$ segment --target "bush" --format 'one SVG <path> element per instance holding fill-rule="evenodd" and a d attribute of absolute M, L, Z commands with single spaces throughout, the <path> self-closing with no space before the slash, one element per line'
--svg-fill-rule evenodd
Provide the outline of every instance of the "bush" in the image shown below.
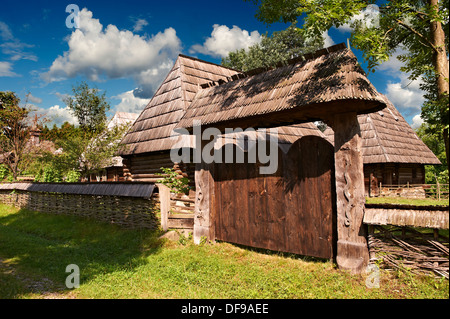
<path fill-rule="evenodd" d="M 0 182 L 4 180 L 10 175 L 10 171 L 9 170 L 5 165 L 1 164 L 0 167 Z"/>
<path fill-rule="evenodd" d="M 81 174 L 78 172 L 74 170 L 70 171 L 69 171 L 66 176 L 66 182 L 71 183 L 75 183 L 79 181 Z"/>
<path fill-rule="evenodd" d="M 157 173 L 156 175 L 162 176 L 163 178 L 162 179 L 157 181 L 157 182 L 162 184 L 170 188 L 172 192 L 178 193 L 182 193 L 186 194 L 188 193 L 190 188 L 188 184 L 190 179 L 180 176 L 174 169 L 170 168 L 161 168 L 161 170 L 165 173 Z"/>
<path fill-rule="evenodd" d="M 61 172 L 57 169 L 51 166 L 46 166 L 34 179 L 38 182 L 53 183 L 57 183 L 62 182 L 62 176 Z"/>

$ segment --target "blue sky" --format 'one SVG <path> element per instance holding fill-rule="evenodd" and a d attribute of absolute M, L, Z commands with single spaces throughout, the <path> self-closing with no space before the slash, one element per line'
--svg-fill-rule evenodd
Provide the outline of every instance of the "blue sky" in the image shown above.
<path fill-rule="evenodd" d="M 219 64 L 222 57 L 232 50 L 247 47 L 259 41 L 261 35 L 286 28 L 282 23 L 267 26 L 255 18 L 256 7 L 253 3 L 240 0 L 216 1 L 138 1 L 134 0 L 120 1 L 24 1 L 2 0 L 0 15 L 0 91 L 15 91 L 24 103 L 27 93 L 31 94 L 28 101 L 58 124 L 74 120 L 61 98 L 70 93 L 73 85 L 85 81 L 105 92 L 111 107 L 110 117 L 117 111 L 140 112 L 169 71 L 179 53 L 188 55 Z M 399 71 L 401 63 L 393 57 L 368 76 L 379 92 L 386 94 L 410 124 L 415 128 L 420 122 L 420 110 L 423 100 L 418 81 L 410 82 L 405 74 Z M 328 45 L 347 42 L 350 28 L 330 29 L 324 36 Z M 70 14 L 65 11 L 68 4 L 76 4 L 80 10 L 80 24 L 78 29 L 66 27 L 66 20 Z M 353 49 L 358 58 L 363 63 L 361 53 Z"/>

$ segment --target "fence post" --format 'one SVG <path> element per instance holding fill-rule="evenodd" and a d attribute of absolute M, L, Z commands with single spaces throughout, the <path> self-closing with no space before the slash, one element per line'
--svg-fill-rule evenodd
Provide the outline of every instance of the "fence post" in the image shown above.
<path fill-rule="evenodd" d="M 440 184 L 438 180 L 436 180 L 437 184 L 437 190 L 438 200 L 439 200 L 441 199 Z"/>
<path fill-rule="evenodd" d="M 168 216 L 170 209 L 170 189 L 166 186 L 161 184 L 157 184 L 157 185 L 159 192 L 160 209 L 161 215 L 161 226 L 164 231 L 168 231 Z"/>

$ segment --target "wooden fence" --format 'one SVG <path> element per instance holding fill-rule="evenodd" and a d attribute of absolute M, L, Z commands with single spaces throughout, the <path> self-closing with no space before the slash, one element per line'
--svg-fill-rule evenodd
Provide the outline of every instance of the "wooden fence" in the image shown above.
<path fill-rule="evenodd" d="M 161 226 L 164 231 L 171 229 L 174 229 L 183 232 L 193 232 L 195 203 L 195 193 L 191 193 L 190 195 L 178 194 L 171 193 L 169 188 L 161 184 L 157 184 L 159 192 L 159 197 L 161 216 Z"/>
<path fill-rule="evenodd" d="M 416 184 L 394 185 L 385 185 L 381 183 L 375 189 L 371 188 L 369 194 L 370 197 L 392 197 L 415 198 L 432 198 L 440 200 L 441 199 L 449 199 L 449 184 Z"/>
<path fill-rule="evenodd" d="M 18 183 L 0 184 L 0 202 L 9 205 L 45 213 L 77 216 L 91 218 L 101 221 L 116 224 L 129 228 L 138 228 L 157 229 L 160 222 L 157 215 L 159 204 L 157 197 L 153 193 L 154 185 L 146 183 L 97 183 L 93 184 L 85 183 L 62 184 Z"/>
<path fill-rule="evenodd" d="M 368 241 L 371 262 L 381 262 L 385 268 L 396 269 L 420 274 L 429 273 L 449 279 L 449 250 L 448 237 L 438 230 L 449 229 L 449 206 L 418 206 L 383 204 L 366 204 L 363 222 L 367 225 L 369 230 Z M 422 231 L 418 231 L 421 227 Z"/>

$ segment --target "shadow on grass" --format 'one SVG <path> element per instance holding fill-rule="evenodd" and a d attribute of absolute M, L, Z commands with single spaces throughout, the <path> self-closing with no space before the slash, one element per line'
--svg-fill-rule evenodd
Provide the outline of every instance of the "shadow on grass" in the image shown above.
<path fill-rule="evenodd" d="M 332 262 L 335 263 L 335 259 L 329 259 L 317 257 L 303 255 L 292 253 L 279 251 L 269 250 L 271 249 L 253 247 L 240 244 L 216 240 L 217 242 L 221 242 L 226 243 L 244 250 L 270 256 L 277 256 L 285 258 L 296 259 L 309 262 L 322 263 Z"/>
<path fill-rule="evenodd" d="M 66 266 L 74 264 L 80 268 L 80 284 L 82 285 L 92 280 L 97 276 L 118 271 L 128 271 L 145 264 L 149 255 L 158 253 L 162 246 L 164 240 L 159 239 L 160 231 L 140 229 L 136 230 L 125 229 L 118 226 L 99 222 L 89 219 L 71 216 L 53 215 L 34 212 L 24 209 L 5 213 L 0 205 L 0 261 L 3 260 L 3 271 L 6 267 L 11 270 L 1 272 L 0 298 L 20 298 L 23 294 L 39 292 L 39 287 L 47 293 L 57 292 L 62 293 L 70 291 L 65 284 L 67 276 L 72 273 L 66 273 Z M 27 277 L 26 284 L 19 279 Z"/>

